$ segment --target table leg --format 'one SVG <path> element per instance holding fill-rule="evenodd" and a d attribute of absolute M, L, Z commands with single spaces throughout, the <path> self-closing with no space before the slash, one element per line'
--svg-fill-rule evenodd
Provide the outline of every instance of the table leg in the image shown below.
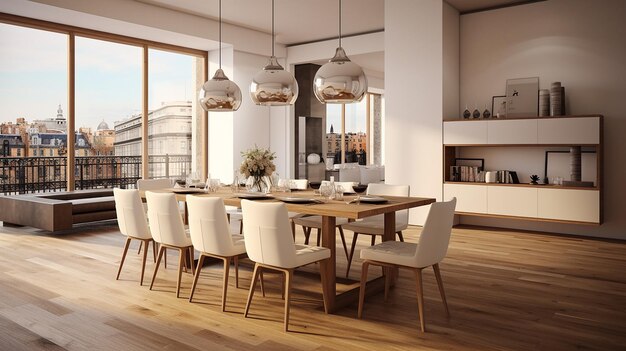
<path fill-rule="evenodd" d="M 335 232 L 336 222 L 336 218 L 331 216 L 322 216 L 322 246 L 328 248 L 331 252 L 330 259 L 321 262 L 320 269 L 325 273 L 321 276 L 325 278 L 325 283 L 322 283 L 322 288 L 326 298 L 325 313 L 331 313 L 335 310 L 336 292 L 336 237 Z"/>

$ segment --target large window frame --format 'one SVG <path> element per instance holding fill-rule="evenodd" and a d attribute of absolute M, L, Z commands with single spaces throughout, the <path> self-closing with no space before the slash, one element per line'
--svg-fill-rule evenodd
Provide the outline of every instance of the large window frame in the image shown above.
<path fill-rule="evenodd" d="M 208 80 L 208 52 L 190 48 L 106 32 L 52 22 L 4 13 L 0 13 L 0 22 L 7 24 L 54 32 L 67 35 L 68 41 L 68 88 L 67 125 L 67 163 L 68 169 L 75 169 L 75 157 L 75 99 L 75 40 L 77 36 L 135 46 L 143 48 L 142 81 L 142 177 L 146 179 L 149 175 L 148 168 L 149 164 L 148 141 L 148 83 L 149 49 L 156 49 L 191 55 L 202 58 L 202 81 Z M 202 111 L 201 142 L 204 150 L 208 150 L 208 115 L 207 111 Z M 67 191 L 75 190 L 75 179 L 74 172 L 67 172 Z M 202 157 L 201 173 L 204 179 L 208 173 L 208 154 Z"/>

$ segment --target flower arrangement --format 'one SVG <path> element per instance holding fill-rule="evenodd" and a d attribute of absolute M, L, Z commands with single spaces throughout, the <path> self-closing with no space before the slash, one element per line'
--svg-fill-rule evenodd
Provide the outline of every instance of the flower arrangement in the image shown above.
<path fill-rule="evenodd" d="M 275 159 L 275 153 L 267 149 L 260 148 L 255 145 L 255 147 L 242 152 L 243 160 L 240 167 L 240 172 L 247 177 L 253 177 L 253 187 L 260 191 L 265 187 L 269 186 L 263 180 L 264 176 L 270 176 L 275 171 L 276 167 L 272 161 Z"/>

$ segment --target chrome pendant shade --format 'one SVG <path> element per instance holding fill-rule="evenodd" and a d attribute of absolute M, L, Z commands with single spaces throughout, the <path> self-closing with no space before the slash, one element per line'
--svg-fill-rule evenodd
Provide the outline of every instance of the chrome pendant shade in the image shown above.
<path fill-rule="evenodd" d="M 204 83 L 201 88 L 199 101 L 201 106 L 204 110 L 213 112 L 220 111 L 235 111 L 240 107 L 242 100 L 242 94 L 240 88 L 233 82 L 229 80 L 220 67 L 215 73 L 212 79 Z"/>
<path fill-rule="evenodd" d="M 367 78 L 362 68 L 349 59 L 341 45 L 341 0 L 339 0 L 339 46 L 336 50 L 335 56 L 327 63 L 318 69 L 313 82 L 314 93 L 317 99 L 322 103 L 339 103 L 343 104 L 361 101 L 367 91 L 368 87 Z"/>
<path fill-rule="evenodd" d="M 250 92 L 251 98 L 256 105 L 276 106 L 291 105 L 297 100 L 299 90 L 297 81 L 291 73 L 287 71 L 279 64 L 277 59 L 274 55 L 274 0 L 272 0 L 272 54 L 267 65 L 259 72 L 255 74 L 250 85 Z"/>
<path fill-rule="evenodd" d="M 204 83 L 199 93 L 199 101 L 201 106 L 205 111 L 214 112 L 226 112 L 238 110 L 242 102 L 242 94 L 240 88 L 233 82 L 228 79 L 221 67 L 221 54 L 222 46 L 221 31 L 222 27 L 221 6 L 221 0 L 219 2 L 219 68 L 211 79 Z"/>

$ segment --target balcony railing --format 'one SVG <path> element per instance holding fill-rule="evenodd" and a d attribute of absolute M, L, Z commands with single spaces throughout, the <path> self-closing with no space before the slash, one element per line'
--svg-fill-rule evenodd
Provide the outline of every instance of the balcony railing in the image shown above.
<path fill-rule="evenodd" d="M 55 191 L 62 191 L 67 189 L 67 158 L 63 157 L 0 157 L 0 184 L 2 193 L 6 195 Z M 75 180 L 75 189 L 111 188 L 112 187 L 131 188 L 135 186 L 137 180 L 141 178 L 142 161 L 140 156 L 89 156 L 87 157 L 76 157 L 74 170 Z M 187 155 L 150 155 L 149 160 L 149 178 L 161 178 L 184 179 L 191 169 L 191 156 Z"/>

